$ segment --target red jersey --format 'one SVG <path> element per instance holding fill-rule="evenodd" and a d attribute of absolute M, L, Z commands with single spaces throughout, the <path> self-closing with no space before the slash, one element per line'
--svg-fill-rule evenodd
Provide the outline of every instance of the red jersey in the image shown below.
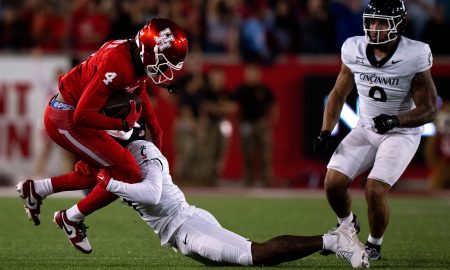
<path fill-rule="evenodd" d="M 60 78 L 59 85 L 59 90 L 66 103 L 75 106 L 74 121 L 80 125 L 97 129 L 122 130 L 122 120 L 108 117 L 100 113 L 101 108 L 103 107 L 111 93 L 118 91 L 124 91 L 137 94 L 141 97 L 143 110 L 141 115 L 152 132 L 155 126 L 159 129 L 159 126 L 148 96 L 145 90 L 148 79 L 143 66 L 141 71 L 140 66 L 134 63 L 130 50 L 131 41 L 125 40 L 115 40 L 107 42 L 95 53 L 90 56 L 83 62 L 76 66 Z"/>

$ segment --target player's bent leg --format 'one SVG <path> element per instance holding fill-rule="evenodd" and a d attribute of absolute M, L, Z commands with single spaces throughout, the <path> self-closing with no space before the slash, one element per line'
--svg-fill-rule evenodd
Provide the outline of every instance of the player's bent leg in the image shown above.
<path fill-rule="evenodd" d="M 175 237 L 175 242 L 176 246 L 180 251 L 183 254 L 206 264 L 225 265 L 242 265 L 247 266 L 252 265 L 251 242 L 246 239 L 211 222 L 199 217 L 193 217 L 185 222 L 178 230 Z"/>
<path fill-rule="evenodd" d="M 115 164 L 105 168 L 110 172 L 112 177 L 117 180 L 128 183 L 137 183 L 141 181 L 142 181 L 142 174 L 139 167 L 136 163 L 133 158 L 128 162 L 120 164 Z"/>
<path fill-rule="evenodd" d="M 388 224 L 389 220 L 389 209 L 387 201 L 387 195 L 391 187 L 390 185 L 381 181 L 376 180 L 372 179 L 368 179 L 366 183 L 365 190 L 365 194 L 368 207 L 368 215 L 370 230 L 370 234 L 371 238 L 376 239 L 382 239 L 383 236 Z M 377 260 L 381 258 L 381 240 L 376 243 L 370 243 L 369 240 L 366 244 L 366 249 L 368 252 L 371 260 Z"/>
<path fill-rule="evenodd" d="M 30 220 L 36 225 L 40 225 L 40 207 L 42 203 L 42 197 L 36 193 L 35 185 L 33 180 L 27 179 L 29 180 L 19 182 L 16 186 L 16 189 L 19 194 L 19 196 L 23 199 L 25 211 L 27 215 L 29 220 Z"/>
<path fill-rule="evenodd" d="M 76 171 L 74 171 L 63 175 L 57 176 L 51 178 L 51 182 L 53 189 L 55 193 L 65 191 L 77 190 L 88 189 L 95 187 L 97 183 L 94 175 L 92 176 L 88 176 Z"/>
<path fill-rule="evenodd" d="M 68 238 L 70 242 L 75 248 L 84 253 L 87 254 L 91 253 L 92 249 L 87 236 L 86 231 L 88 227 L 82 222 L 74 222 L 69 220 L 66 215 L 66 211 L 64 209 L 63 211 L 55 212 L 54 215 L 54 221 L 58 226 L 65 234 Z"/>
<path fill-rule="evenodd" d="M 326 193 L 327 199 L 330 205 L 338 217 L 342 218 L 346 217 L 350 215 L 351 209 L 351 197 L 348 188 L 351 183 L 351 179 L 346 175 L 336 170 L 332 169 L 328 169 L 326 174 L 324 186 Z"/>
<path fill-rule="evenodd" d="M 96 168 L 111 168 L 111 173 L 115 179 L 130 183 L 134 183 L 141 180 L 141 173 L 137 164 L 134 158 L 128 150 L 124 148 L 110 136 L 106 132 L 72 125 L 70 121 L 64 125 L 59 123 L 56 119 L 47 119 L 46 128 L 53 140 L 69 151 L 75 153 L 87 162 Z M 87 215 L 107 205 L 118 197 L 104 189 L 98 188 L 94 188 L 92 192 L 78 203 L 79 210 L 82 214 Z M 70 183 L 66 179 L 58 182 L 60 188 L 66 188 L 70 187 Z M 63 116 L 70 119 L 70 115 Z M 59 111 L 55 114 L 59 115 Z M 55 115 L 54 117 L 60 119 Z M 85 178 L 90 176 L 84 176 Z"/>
<path fill-rule="evenodd" d="M 370 232 L 372 236 L 377 238 L 382 237 L 386 228 L 388 224 L 389 218 L 389 209 L 387 201 L 387 195 L 391 188 L 389 184 L 376 180 L 372 179 L 368 179 L 365 186 L 365 194 L 368 207 L 368 213 L 370 228 Z"/>
<path fill-rule="evenodd" d="M 101 187 L 97 185 L 93 190 L 77 203 L 77 205 L 81 213 L 86 216 L 97 210 L 102 208 L 108 205 L 117 199 L 118 197 L 112 193 Z"/>
<path fill-rule="evenodd" d="M 348 189 L 351 183 L 351 178 L 345 174 L 337 170 L 330 168 L 328 168 L 325 180 L 324 186 L 328 202 L 331 207 L 336 214 L 339 219 L 348 219 L 352 213 L 351 208 L 351 202 L 352 202 L 350 193 Z M 354 227 L 358 234 L 360 230 L 359 220 L 358 222 L 356 215 L 353 215 L 350 222 Z M 335 252 L 331 251 L 326 249 L 320 250 L 320 254 L 326 256 Z M 337 223 L 337 228 L 339 225 Z"/>
<path fill-rule="evenodd" d="M 77 126 L 73 124 L 73 111 L 62 111 L 56 110 L 48 106 L 46 112 L 44 120 L 46 129 L 51 139 L 68 151 L 75 154 L 89 164 L 96 168 L 105 168 L 110 170 L 111 174 L 115 179 L 129 183 L 135 183 L 141 181 L 141 173 L 139 167 L 131 153 L 117 142 L 105 131 Z"/>

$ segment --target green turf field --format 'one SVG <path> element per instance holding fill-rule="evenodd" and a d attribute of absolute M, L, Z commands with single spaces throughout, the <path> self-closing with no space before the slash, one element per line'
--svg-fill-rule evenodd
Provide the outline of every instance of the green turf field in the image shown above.
<path fill-rule="evenodd" d="M 85 224 L 89 226 L 88 236 L 94 251 L 89 255 L 84 255 L 71 246 L 65 236 L 51 220 L 54 210 L 64 209 L 76 202 L 76 199 L 50 198 L 44 201 L 41 226 L 35 226 L 26 219 L 20 200 L 15 198 L 0 198 L 0 269 L 196 269 L 209 269 L 199 263 L 160 246 L 153 232 L 138 216 L 131 208 L 116 202 L 88 217 Z M 410 198 L 390 198 L 391 214 L 390 226 L 385 236 L 381 261 L 372 262 L 371 268 L 406 269 L 450 269 L 450 199 Z M 189 197 L 188 201 L 213 213 L 224 227 L 256 241 L 263 241 L 280 234 L 300 234 L 307 235 L 322 234 L 335 224 L 334 216 L 323 198 L 291 198 L 281 199 L 210 197 Z M 350 269 L 349 265 L 333 256 L 323 257 L 315 254 L 309 257 L 289 263 L 285 263 L 273 268 L 290 269 Z M 362 227 L 360 238 L 364 243 L 368 233 L 364 201 L 358 197 L 354 202 L 354 212 L 359 215 Z M 228 267 L 235 270 L 241 267 Z"/>

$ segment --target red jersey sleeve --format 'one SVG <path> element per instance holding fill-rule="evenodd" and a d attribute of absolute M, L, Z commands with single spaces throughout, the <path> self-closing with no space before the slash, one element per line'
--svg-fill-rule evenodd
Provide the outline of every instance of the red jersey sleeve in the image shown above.
<path fill-rule="evenodd" d="M 128 66 L 124 64 L 125 58 L 120 54 L 110 49 L 97 63 L 95 67 L 95 73 L 91 78 L 89 82 L 85 87 L 76 107 L 74 115 L 74 120 L 77 124 L 95 129 L 110 130 L 122 130 L 122 119 L 118 119 L 105 116 L 100 112 L 112 92 L 117 91 L 123 91 L 131 79 L 129 75 L 130 71 L 126 67 Z"/>

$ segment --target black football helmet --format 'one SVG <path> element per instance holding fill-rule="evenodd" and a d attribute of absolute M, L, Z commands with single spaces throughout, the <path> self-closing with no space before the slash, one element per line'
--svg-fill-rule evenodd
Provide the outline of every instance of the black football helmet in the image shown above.
<path fill-rule="evenodd" d="M 394 40 L 405 30 L 407 18 L 407 10 L 403 1 L 404 0 L 370 0 L 363 14 L 363 27 L 367 42 L 375 45 L 384 44 Z M 373 19 L 378 20 L 386 20 L 387 22 L 388 28 L 378 30 L 370 29 L 370 24 Z M 386 38 L 380 38 L 382 32 L 387 32 Z"/>

